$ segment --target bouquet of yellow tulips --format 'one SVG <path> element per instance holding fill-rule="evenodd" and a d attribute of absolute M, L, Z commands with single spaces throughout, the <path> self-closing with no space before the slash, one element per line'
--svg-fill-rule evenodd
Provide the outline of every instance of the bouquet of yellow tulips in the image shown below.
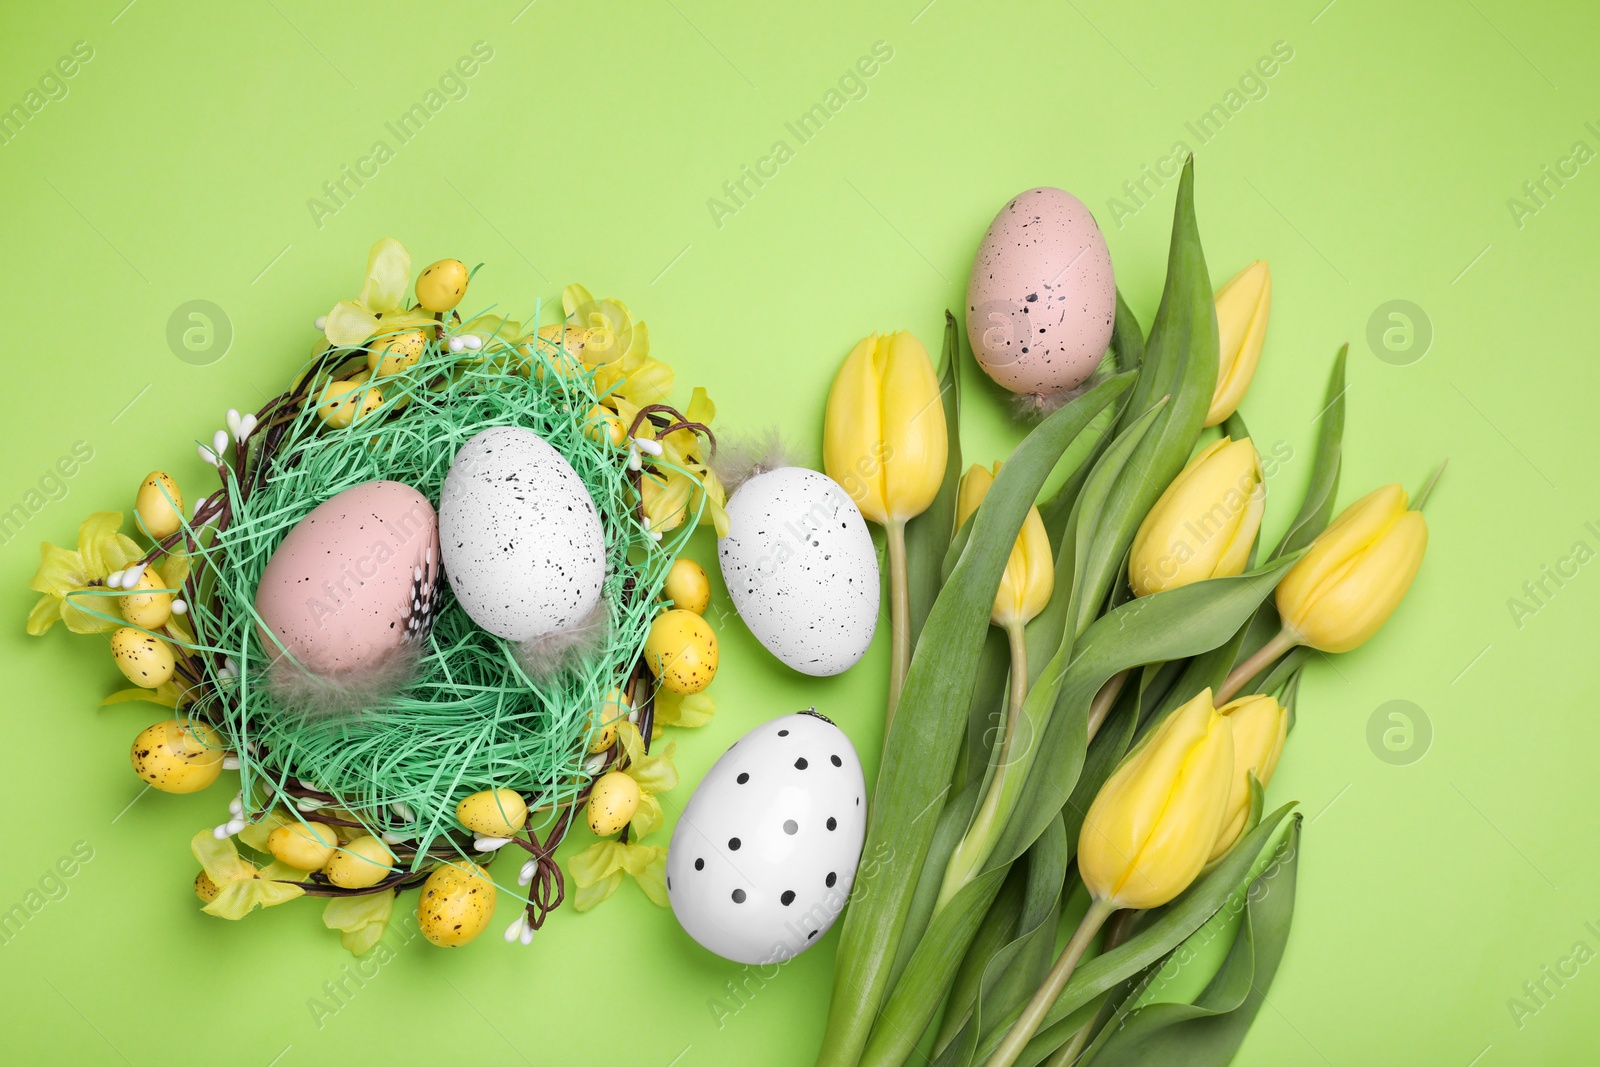
<path fill-rule="evenodd" d="M 894 648 L 884 757 L 871 807 L 865 850 L 894 858 L 861 871 L 843 927 L 821 1067 L 933 1062 L 937 1066 L 1170 1062 L 1226 1064 L 1242 1040 L 1281 958 L 1292 916 L 1300 827 L 1291 802 L 1269 812 L 1263 798 L 1285 747 L 1307 651 L 1348 652 L 1372 636 L 1400 603 L 1422 561 L 1428 531 L 1420 510 L 1433 482 L 1412 501 L 1398 484 L 1372 491 L 1332 520 L 1343 448 L 1345 351 L 1334 359 L 1308 492 L 1282 541 L 1267 552 L 1258 536 L 1266 507 L 1264 465 L 1238 411 L 1263 350 L 1270 304 L 1270 271 L 1258 260 L 1213 293 L 1195 223 L 1192 160 L 1179 185 L 1165 289 L 1148 336 L 1119 297 L 1110 348 L 1087 390 L 1043 418 L 1004 462 L 960 471 L 958 326 L 948 313 L 941 368 L 908 333 L 868 338 L 846 360 L 827 403 L 826 468 L 887 533 Z M 1074 932 L 1058 954 L 1055 933 L 1063 923 Z M 1060 487 L 1038 499 L 1052 473 Z"/>

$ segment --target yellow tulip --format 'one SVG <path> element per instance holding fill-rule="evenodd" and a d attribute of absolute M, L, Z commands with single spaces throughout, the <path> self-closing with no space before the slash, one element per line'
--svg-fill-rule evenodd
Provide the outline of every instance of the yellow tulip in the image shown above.
<path fill-rule="evenodd" d="M 1097 793 L 1083 822 L 1078 845 L 1079 875 L 1092 897 L 1090 905 L 1044 980 L 987 1062 L 988 1067 L 1007 1067 L 1015 1063 L 1066 986 L 1076 966 L 1107 918 L 1119 909 L 1146 910 L 1164 905 L 1184 891 L 1202 871 L 1224 824 L 1234 773 L 1233 723 L 1214 707 L 1210 688 L 1167 716 L 1128 756 Z"/>
<path fill-rule="evenodd" d="M 948 458 L 947 428 L 938 380 L 925 348 L 911 333 L 902 331 L 885 335 L 875 334 L 857 343 L 834 378 L 826 406 L 824 436 L 825 472 L 845 489 L 867 519 L 885 526 L 890 583 L 891 659 L 887 717 L 891 721 L 910 661 L 909 596 L 906 575 L 905 522 L 928 509 L 943 482 Z"/>
<path fill-rule="evenodd" d="M 1257 367 L 1265 336 L 1271 301 L 1271 279 L 1267 261 L 1257 260 L 1238 273 L 1217 291 L 1214 298 L 1218 327 L 1219 351 L 1219 371 L 1212 401 L 1204 423 L 1207 427 L 1219 425 L 1235 412 L 1249 387 Z"/>
<path fill-rule="evenodd" d="M 1249 438 L 1233 441 L 1225 436 L 1199 453 L 1166 489 L 1143 521 L 1132 544 L 1129 561 L 1129 582 L 1135 594 L 1141 596 L 1186 585 L 1202 579 L 1237 575 L 1243 573 L 1264 512 L 1265 488 L 1260 459 Z"/>
<path fill-rule="evenodd" d="M 1270 782 L 1283 750 L 1288 728 L 1288 713 L 1272 696 L 1257 694 L 1236 699 L 1217 710 L 1231 723 L 1234 745 L 1233 780 L 1221 831 L 1207 862 L 1214 862 L 1226 855 L 1244 832 L 1251 808 L 1249 778 L 1253 775 L 1263 788 Z"/>
<path fill-rule="evenodd" d="M 1345 652 L 1360 646 L 1381 627 L 1405 595 L 1420 566 L 1428 542 L 1427 524 L 1421 512 L 1408 510 L 1408 497 L 1402 486 L 1395 483 L 1381 488 L 1349 506 L 1317 539 L 1277 586 L 1276 601 L 1286 632 L 1294 643 L 1307 645 L 1325 652 Z"/>
<path fill-rule="evenodd" d="M 1187 888 L 1204 867 L 1222 828 L 1234 772 L 1233 724 L 1214 708 L 1209 688 L 1169 715 L 1109 778 L 1092 803 L 1080 833 L 1078 860 L 1082 880 L 1097 902 L 1115 907 L 1146 910 L 1166 904 Z"/>
<path fill-rule="evenodd" d="M 923 512 L 931 504 L 943 480 L 947 459 L 947 435 L 944 411 L 934 367 L 923 345 L 907 331 L 873 335 L 856 344 L 835 378 L 826 404 L 824 458 L 826 473 L 846 489 L 867 519 L 883 525 L 902 523 Z"/>
<path fill-rule="evenodd" d="M 992 624 L 1003 628 L 1027 624 L 1042 611 L 1051 597 L 1054 586 L 1054 558 L 1039 510 L 1036 506 L 1030 509 L 1011 552 L 994 601 L 991 617 Z M 958 492 L 956 522 L 960 526 L 978 509 L 1001 466 L 997 461 L 992 472 L 979 465 L 973 465 L 963 477 Z"/>

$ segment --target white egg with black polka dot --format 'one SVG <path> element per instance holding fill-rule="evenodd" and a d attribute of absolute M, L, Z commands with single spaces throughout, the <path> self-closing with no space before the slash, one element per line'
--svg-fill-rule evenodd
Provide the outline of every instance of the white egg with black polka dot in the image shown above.
<path fill-rule="evenodd" d="M 816 944 L 840 915 L 854 881 L 864 840 L 866 817 L 865 783 L 859 759 L 847 735 L 829 720 L 811 710 L 774 719 L 738 739 L 706 774 L 678 820 L 667 857 L 667 885 L 673 912 L 688 935 L 716 955 L 745 964 L 782 963 Z"/>

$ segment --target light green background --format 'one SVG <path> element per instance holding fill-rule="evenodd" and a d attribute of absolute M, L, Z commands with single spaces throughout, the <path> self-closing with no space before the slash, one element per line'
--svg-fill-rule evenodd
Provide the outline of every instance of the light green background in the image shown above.
<path fill-rule="evenodd" d="M 1244 410 L 1260 444 L 1294 451 L 1271 482 L 1270 538 L 1298 502 L 1329 358 L 1351 341 L 1343 503 L 1385 481 L 1419 482 L 1446 455 L 1452 466 L 1428 510 L 1434 541 L 1409 599 L 1370 648 L 1313 664 L 1271 800 L 1300 799 L 1306 813 L 1300 901 L 1286 959 L 1240 1064 L 1566 1064 L 1592 1060 L 1600 1008 L 1600 963 L 1571 959 L 1577 942 L 1600 952 L 1595 628 L 1600 564 L 1567 562 L 1577 541 L 1600 549 L 1593 314 L 1600 171 L 1581 165 L 1518 221 L 1507 202 L 1583 143 L 1600 150 L 1592 5 L 1469 0 L 1138 5 L 835 0 L 776 8 L 705 0 L 357 5 L 278 0 L 106 3 L 5 4 L 0 24 L 0 106 L 25 95 L 80 40 L 94 56 L 0 151 L 0 212 L 7 314 L 0 509 L 21 501 L 80 439 L 94 456 L 0 553 L 5 678 L 0 909 L 19 902 L 78 841 L 94 855 L 0 952 L 0 1025 L 8 1061 L 151 1064 L 398 1063 L 808 1064 L 820 1037 L 836 935 L 733 1001 L 740 970 L 702 952 L 630 884 L 599 912 L 556 916 L 530 952 L 489 937 L 454 953 L 408 944 L 319 1025 L 308 1003 L 351 962 L 308 903 L 228 924 L 197 913 L 188 836 L 225 818 L 226 782 L 199 796 L 141 795 L 125 753 L 155 707 L 94 705 L 121 681 L 97 638 L 22 635 L 38 540 L 67 542 L 90 510 L 131 507 L 136 480 L 154 466 L 174 471 L 192 498 L 209 490 L 192 444 L 281 387 L 312 341 L 311 319 L 355 291 L 372 240 L 399 236 L 420 265 L 447 255 L 487 264 L 473 291 L 524 306 L 574 280 L 628 301 L 683 384 L 708 383 L 726 430 L 776 425 L 813 450 L 831 372 L 861 334 L 906 327 L 935 344 L 944 306 L 959 306 L 977 238 L 1009 195 L 1045 183 L 1082 196 L 1106 228 L 1120 284 L 1148 327 L 1164 266 L 1172 187 L 1116 226 L 1107 200 L 1181 141 L 1198 150 L 1198 212 L 1215 282 L 1257 256 L 1271 260 L 1276 292 L 1266 355 Z M 719 588 L 712 613 L 725 647 L 713 725 L 678 737 L 684 779 L 669 812 L 731 740 L 766 718 L 814 703 L 848 729 L 875 770 L 887 636 L 849 676 L 814 682 L 781 669 L 741 628 Z M 193 298 L 224 307 L 236 334 L 225 359 L 203 368 L 175 359 L 164 337 L 170 313 Z M 1424 308 L 1434 339 L 1420 362 L 1380 362 L 1365 340 L 1374 310 L 1399 298 Z M 1368 748 L 1368 718 L 1391 699 L 1419 706 L 1434 733 L 1425 757 L 1397 767 Z M 480 40 L 494 55 L 406 146 L 385 130 Z M 894 55 L 808 144 L 785 130 L 880 40 Z M 968 457 L 997 459 L 1016 437 L 999 394 L 980 378 L 966 387 Z M 1205 145 L 1187 129 L 1281 40 L 1294 54 Z M 720 227 L 706 202 L 781 139 L 794 156 Z M 395 155 L 319 227 L 306 203 L 382 138 Z M 1548 565 L 1569 575 L 1519 627 L 1507 603 Z M 1546 987 L 1518 1022 L 1507 1004 L 1530 980 Z"/>

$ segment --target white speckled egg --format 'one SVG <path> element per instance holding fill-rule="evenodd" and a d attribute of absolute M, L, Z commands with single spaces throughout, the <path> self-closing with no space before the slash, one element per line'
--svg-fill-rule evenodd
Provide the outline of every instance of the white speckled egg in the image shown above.
<path fill-rule="evenodd" d="M 428 635 L 436 605 L 439 549 L 435 511 L 418 490 L 395 481 L 371 481 L 348 488 L 318 505 L 291 529 L 268 561 L 257 587 L 255 606 L 262 623 L 259 640 L 269 661 L 280 658 L 280 642 L 303 667 L 325 678 L 351 680 L 381 669 L 391 653 Z"/>
<path fill-rule="evenodd" d="M 485 630 L 508 640 L 525 641 L 572 627 L 586 618 L 599 604 L 606 567 L 605 542 L 596 506 L 576 471 L 558 451 L 534 433 L 521 427 L 494 427 L 476 435 L 458 450 L 442 487 L 439 511 L 441 554 L 449 584 L 468 616 Z"/>
<path fill-rule="evenodd" d="M 847 736 L 827 719 L 811 711 L 780 717 L 752 730 L 732 745 L 704 777 L 677 822 L 667 858 L 667 884 L 672 910 L 687 933 L 702 946 L 723 957 L 746 964 L 782 963 L 810 947 L 837 920 L 853 884 L 864 840 L 866 820 L 864 775 L 854 749 Z"/>
<path fill-rule="evenodd" d="M 856 663 L 870 646 L 878 617 L 880 594 L 877 558 L 868 528 L 856 505 L 839 485 L 822 473 L 798 467 L 784 467 L 758 474 L 743 483 L 728 502 L 729 533 L 719 540 L 719 555 L 724 581 L 737 611 L 757 640 L 788 666 L 809 675 L 826 676 L 840 673 Z"/>
<path fill-rule="evenodd" d="M 1039 187 L 1019 194 L 1004 206 L 989 227 L 979 247 L 969 280 L 967 327 L 971 347 L 980 366 L 999 384 L 1014 393 L 1050 395 L 1079 386 L 1091 375 L 1109 346 L 1115 314 L 1115 283 L 1107 241 L 1086 205 L 1060 188 Z"/>

